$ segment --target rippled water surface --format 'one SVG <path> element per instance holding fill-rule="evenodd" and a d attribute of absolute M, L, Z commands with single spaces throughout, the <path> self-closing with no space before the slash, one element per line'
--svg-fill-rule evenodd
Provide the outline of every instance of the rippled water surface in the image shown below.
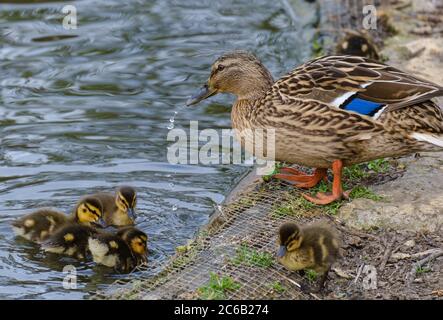
<path fill-rule="evenodd" d="M 181 109 L 184 102 L 206 79 L 211 62 L 222 52 L 232 49 L 247 49 L 257 54 L 277 77 L 310 56 L 310 50 L 301 23 L 293 23 L 280 1 L 191 0 L 187 1 L 154 0 L 10 1 L 0 0 L 0 298 L 81 298 L 121 277 L 94 266 L 44 254 L 35 245 L 14 238 L 9 225 L 12 220 L 38 207 L 49 206 L 68 212 L 81 195 L 99 190 L 112 190 L 120 184 L 130 184 L 138 189 L 138 225 L 150 236 L 150 261 L 161 262 L 173 254 L 176 246 L 184 244 L 208 219 L 215 205 L 221 202 L 247 167 L 230 165 L 170 165 L 166 158 L 169 119 L 177 112 L 174 124 L 176 128 L 187 128 L 190 120 L 198 119 L 200 128 L 226 128 L 230 127 L 229 106 L 233 97 L 219 96 L 195 108 Z M 62 26 L 62 7 L 67 4 L 76 6 L 78 14 L 78 30 L 65 30 Z M 63 267 L 73 263 L 78 269 L 78 290 L 62 289 Z"/>

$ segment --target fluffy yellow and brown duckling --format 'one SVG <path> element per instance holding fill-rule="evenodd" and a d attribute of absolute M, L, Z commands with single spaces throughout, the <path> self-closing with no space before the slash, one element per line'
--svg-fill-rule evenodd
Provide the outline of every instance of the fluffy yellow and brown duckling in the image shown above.
<path fill-rule="evenodd" d="M 98 198 L 102 202 L 103 206 L 104 214 L 103 218 L 107 226 L 117 226 L 115 227 L 133 225 L 136 218 L 135 210 L 137 199 L 136 192 L 134 188 L 129 186 L 121 186 L 116 190 L 115 194 L 102 192 L 96 193 L 91 196 Z"/>
<path fill-rule="evenodd" d="M 47 252 L 70 256 L 82 260 L 86 259 L 89 253 L 88 242 L 89 237 L 99 232 L 95 227 L 91 226 L 74 223 L 68 224 L 62 227 L 42 243 L 42 249 Z"/>
<path fill-rule="evenodd" d="M 432 99 L 443 95 L 443 87 L 388 65 L 362 57 L 346 55 L 323 56 L 307 62 L 275 81 L 266 67 L 252 54 L 238 51 L 225 54 L 214 62 L 207 82 L 197 94 L 188 100 L 187 105 L 192 105 L 219 93 L 230 93 L 237 97 L 231 112 L 232 125 L 239 140 L 247 140 L 244 144 L 247 151 L 258 157 L 269 155 L 267 159 L 314 168 L 314 174 L 310 175 L 292 168 L 285 168 L 274 178 L 288 181 L 300 188 L 312 188 L 327 176 L 327 170 L 332 168 L 333 174 L 332 194 L 319 193 L 315 196 L 303 195 L 308 200 L 317 204 L 324 205 L 349 196 L 349 192 L 343 190 L 341 179 L 344 167 L 381 158 L 398 157 L 419 152 L 443 151 L 443 111 Z M 275 142 L 272 146 L 275 152 L 275 157 L 263 146 L 251 140 L 257 130 L 274 132 Z"/>
<path fill-rule="evenodd" d="M 99 199 L 92 197 L 84 197 L 77 204 L 71 215 L 67 215 L 54 209 L 43 208 L 18 219 L 12 222 L 12 228 L 16 235 L 37 243 L 44 241 L 62 227 L 70 223 L 88 225 L 92 223 L 100 222 L 101 214 L 103 210 L 102 205 Z"/>
<path fill-rule="evenodd" d="M 80 200 L 74 212 L 76 218 L 70 220 L 63 224 L 58 228 L 48 237 L 42 242 L 42 249 L 47 252 L 61 254 L 71 256 L 80 259 L 85 259 L 88 252 L 87 244 L 89 236 L 97 232 L 97 228 L 106 226 L 103 220 L 103 207 L 101 201 L 94 197 L 85 197 Z"/>
<path fill-rule="evenodd" d="M 297 224 L 288 222 L 283 224 L 279 230 L 279 249 L 277 255 L 278 261 L 288 269 L 294 271 L 312 269 L 322 276 L 320 282 L 320 289 L 322 289 L 329 270 L 333 262 L 338 258 L 339 254 L 340 239 L 335 230 L 324 222 L 317 222 L 304 227 L 299 227 Z"/>
<path fill-rule="evenodd" d="M 147 235 L 140 230 L 134 227 L 125 227 L 118 230 L 115 234 L 102 232 L 94 234 L 88 238 L 89 249 L 95 263 L 111 267 L 120 272 L 130 272 L 136 267 L 146 262 L 147 262 Z"/>

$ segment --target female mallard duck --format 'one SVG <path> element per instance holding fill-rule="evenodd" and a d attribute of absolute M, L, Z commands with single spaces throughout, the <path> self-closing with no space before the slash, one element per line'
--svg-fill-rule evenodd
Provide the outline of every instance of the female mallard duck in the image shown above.
<path fill-rule="evenodd" d="M 118 230 L 116 234 L 100 232 L 101 233 L 96 233 L 89 237 L 88 243 L 89 249 L 92 255 L 94 262 L 110 267 L 111 267 L 120 272 L 130 272 L 136 267 L 146 262 L 147 262 L 147 235 L 138 229 L 133 227 L 125 227 Z"/>
<path fill-rule="evenodd" d="M 207 83 L 197 95 L 188 100 L 187 105 L 191 105 L 218 93 L 231 93 L 238 96 L 231 113 L 232 125 L 239 139 L 244 131 L 262 129 L 275 131 L 275 160 L 317 168 L 311 176 L 291 168 L 285 169 L 274 178 L 286 180 L 299 187 L 309 188 L 314 186 L 326 177 L 328 167 L 332 169 L 334 176 L 332 194 L 319 194 L 315 197 L 304 195 L 306 199 L 317 204 L 327 204 L 349 195 L 342 190 L 341 176 L 343 167 L 380 158 L 401 156 L 418 152 L 443 150 L 443 111 L 430 99 L 443 95 L 443 87 L 403 72 L 393 67 L 361 57 L 351 56 L 325 56 L 306 63 L 275 82 L 270 73 L 256 57 L 246 52 L 227 53 L 216 60 Z M 246 150 L 253 153 L 254 143 L 244 143 Z M 258 157 L 266 153 L 262 152 L 254 154 Z"/>
<path fill-rule="evenodd" d="M 101 202 L 97 198 L 91 197 L 84 197 L 77 204 L 71 215 L 67 215 L 61 212 L 51 209 L 42 209 L 38 210 L 12 222 L 12 227 L 17 236 L 19 236 L 31 241 L 39 243 L 46 240 L 59 229 L 63 226 L 72 223 L 77 224 L 90 225 L 93 223 L 103 223 L 101 216 L 103 210 Z"/>
<path fill-rule="evenodd" d="M 279 230 L 279 249 L 277 255 L 278 261 L 288 269 L 293 271 L 297 271 L 307 269 L 311 269 L 322 275 L 320 282 L 320 289 L 322 289 L 329 270 L 332 264 L 337 258 L 339 254 L 340 239 L 335 230 L 324 222 L 317 222 L 301 228 L 295 223 L 284 223 Z"/>
<path fill-rule="evenodd" d="M 133 225 L 136 218 L 135 212 L 136 202 L 136 192 L 134 188 L 129 186 L 122 186 L 116 190 L 115 194 L 102 192 L 91 195 L 97 198 L 102 202 L 104 211 L 104 220 L 107 226 L 122 226 Z"/>

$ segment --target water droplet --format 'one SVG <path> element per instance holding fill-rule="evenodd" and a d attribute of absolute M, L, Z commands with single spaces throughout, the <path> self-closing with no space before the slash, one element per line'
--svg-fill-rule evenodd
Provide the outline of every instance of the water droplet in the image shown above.
<path fill-rule="evenodd" d="M 174 187 L 174 183 L 169 183 L 169 186 L 172 190 Z"/>
<path fill-rule="evenodd" d="M 179 208 L 175 205 L 172 206 L 172 211 L 175 211 Z"/>
<path fill-rule="evenodd" d="M 175 124 L 171 123 L 166 127 L 170 130 L 174 129 L 174 125 Z"/>

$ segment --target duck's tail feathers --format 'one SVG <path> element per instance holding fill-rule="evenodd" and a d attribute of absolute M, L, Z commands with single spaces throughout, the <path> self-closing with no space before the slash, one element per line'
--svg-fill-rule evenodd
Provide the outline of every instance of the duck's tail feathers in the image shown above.
<path fill-rule="evenodd" d="M 419 141 L 421 141 L 429 143 L 437 146 L 441 148 L 443 148 L 443 136 L 441 135 L 432 135 L 434 134 L 419 133 L 417 132 L 412 134 L 412 137 Z"/>

